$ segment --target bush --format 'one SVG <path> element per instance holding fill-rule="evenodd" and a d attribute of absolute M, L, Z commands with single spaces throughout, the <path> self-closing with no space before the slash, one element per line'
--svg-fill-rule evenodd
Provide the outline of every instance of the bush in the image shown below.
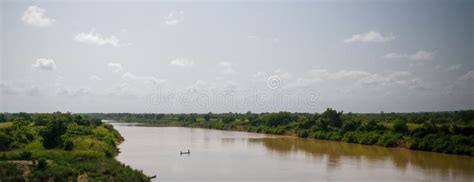
<path fill-rule="evenodd" d="M 108 158 L 112 158 L 113 156 L 113 152 L 112 152 L 108 150 L 105 151 L 105 156 Z"/>
<path fill-rule="evenodd" d="M 0 160 L 7 160 L 7 157 L 5 153 L 0 156 Z"/>
<path fill-rule="evenodd" d="M 356 134 L 356 132 L 346 132 L 343 137 L 342 140 L 343 142 L 352 143 L 357 143 L 357 140 L 355 136 Z"/>
<path fill-rule="evenodd" d="M 407 133 L 408 131 L 408 127 L 406 122 L 401 120 L 396 120 L 398 121 L 395 121 L 393 128 L 394 131 L 400 133 Z"/>
<path fill-rule="evenodd" d="M 324 140 L 331 140 L 338 141 L 342 139 L 342 137 L 340 133 L 336 131 L 328 132 L 322 131 L 318 131 L 314 133 L 313 133 L 311 137 L 314 138 Z"/>
<path fill-rule="evenodd" d="M 367 133 L 363 133 L 358 140 L 358 143 L 362 144 L 371 145 L 376 144 L 380 137 L 381 136 L 374 132 L 371 132 Z"/>
<path fill-rule="evenodd" d="M 12 139 L 9 136 L 2 132 L 0 132 L 0 151 L 7 150 L 10 148 L 10 144 L 12 143 Z"/>
<path fill-rule="evenodd" d="M 360 123 L 359 122 L 349 121 L 345 121 L 342 126 L 341 131 L 341 132 L 345 133 L 346 132 L 353 131 L 357 130 L 357 129 L 360 125 Z"/>
<path fill-rule="evenodd" d="M 70 151 L 74 149 L 74 144 L 72 140 L 66 140 L 64 143 L 64 150 Z"/>
<path fill-rule="evenodd" d="M 38 162 L 37 169 L 42 170 L 48 169 L 47 168 L 47 164 L 48 166 L 46 159 L 42 158 L 38 160 Z"/>
<path fill-rule="evenodd" d="M 399 145 L 399 140 L 401 137 L 401 135 L 389 132 L 387 132 L 380 136 L 377 142 L 378 145 L 381 145 L 387 147 L 395 147 Z"/>
<path fill-rule="evenodd" d="M 347 132 L 346 134 L 345 132 L 343 139 L 342 137 L 342 141 L 349 143 L 356 143 L 370 145 L 376 144 L 379 139 L 379 137 L 381 136 L 374 132 Z"/>
<path fill-rule="evenodd" d="M 21 152 L 19 157 L 21 158 L 19 159 L 26 160 L 30 160 L 32 156 L 32 152 L 28 151 L 24 151 L 22 152 Z"/>
<path fill-rule="evenodd" d="M 309 132 L 306 130 L 299 130 L 297 134 L 299 138 L 300 137 L 305 138 L 309 136 Z"/>
<path fill-rule="evenodd" d="M 23 176 L 23 172 L 14 164 L 6 162 L 0 162 L 0 181 L 24 181 Z"/>

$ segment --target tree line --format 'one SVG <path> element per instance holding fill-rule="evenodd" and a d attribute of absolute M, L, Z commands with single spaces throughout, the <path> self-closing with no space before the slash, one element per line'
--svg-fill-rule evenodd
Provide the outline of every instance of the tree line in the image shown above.
<path fill-rule="evenodd" d="M 141 114 L 123 113 L 92 113 L 87 115 L 94 118 L 114 120 L 118 122 L 136 122 L 162 126 L 175 126 L 209 128 L 216 129 L 245 131 L 281 135 L 290 135 L 307 138 L 338 141 L 368 145 L 378 145 L 388 147 L 403 147 L 408 149 L 474 156 L 474 110 L 446 112 L 395 113 L 346 113 L 329 108 L 321 113 L 292 113 L 288 112 L 266 113 L 222 113 L 218 114 L 212 113 L 200 114 L 196 113 L 186 114 L 155 114 L 145 113 Z"/>

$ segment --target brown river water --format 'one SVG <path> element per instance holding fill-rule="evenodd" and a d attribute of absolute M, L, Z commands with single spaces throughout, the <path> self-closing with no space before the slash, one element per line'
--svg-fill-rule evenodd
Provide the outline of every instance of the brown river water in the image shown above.
<path fill-rule="evenodd" d="M 445 182 L 449 181 L 458 182 L 474 182 L 474 157 L 452 155 L 395 148 L 388 148 L 319 140 L 241 132 L 171 127 L 148 127 L 125 124 L 113 124 L 126 140 L 119 146 L 121 153 L 117 156 L 118 160 L 150 176 L 157 175 L 155 181 L 174 182 L 284 182 L 335 181 L 348 181 L 352 182 L 363 181 L 390 181 L 403 182 L 416 181 Z M 180 151 L 186 151 L 191 150 L 190 155 L 180 155 Z"/>

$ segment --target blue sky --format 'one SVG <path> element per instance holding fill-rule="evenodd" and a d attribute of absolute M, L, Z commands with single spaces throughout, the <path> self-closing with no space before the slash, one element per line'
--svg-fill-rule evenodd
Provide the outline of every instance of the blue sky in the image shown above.
<path fill-rule="evenodd" d="M 319 112 L 329 107 L 348 112 L 405 112 L 474 109 L 474 5 L 473 1 L 312 1 L 208 2 L 112 1 L 91 2 L 45 1 L 0 1 L 1 33 L 0 112 L 47 112 L 60 111 L 83 112 L 163 112 L 167 113 L 196 112 L 268 112 L 285 110 L 296 112 Z"/>

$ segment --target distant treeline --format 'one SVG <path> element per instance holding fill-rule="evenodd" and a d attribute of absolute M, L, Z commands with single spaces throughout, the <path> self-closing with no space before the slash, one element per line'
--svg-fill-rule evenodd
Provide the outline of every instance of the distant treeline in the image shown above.
<path fill-rule="evenodd" d="M 87 115 L 95 118 L 113 120 L 117 122 L 129 122 L 144 123 L 159 126 L 171 126 L 194 127 L 255 132 L 282 135 L 291 135 L 300 137 L 339 141 L 369 145 L 378 145 L 388 147 L 402 147 L 410 149 L 474 156 L 474 110 L 443 112 L 401 113 L 379 113 L 367 114 L 345 113 L 328 108 L 324 113 L 295 113 L 285 112 L 256 114 L 251 112 L 243 113 L 230 113 L 216 114 L 212 113 L 202 114 L 142 114 L 120 113 L 92 113 Z"/>
<path fill-rule="evenodd" d="M 114 181 L 150 181 L 142 172 L 135 170 L 117 161 L 114 157 L 118 154 L 118 150 L 117 146 L 123 139 L 118 131 L 114 129 L 112 125 L 103 123 L 99 119 L 77 114 L 55 112 L 50 114 L 8 113 L 0 114 L 0 181 Z"/>

